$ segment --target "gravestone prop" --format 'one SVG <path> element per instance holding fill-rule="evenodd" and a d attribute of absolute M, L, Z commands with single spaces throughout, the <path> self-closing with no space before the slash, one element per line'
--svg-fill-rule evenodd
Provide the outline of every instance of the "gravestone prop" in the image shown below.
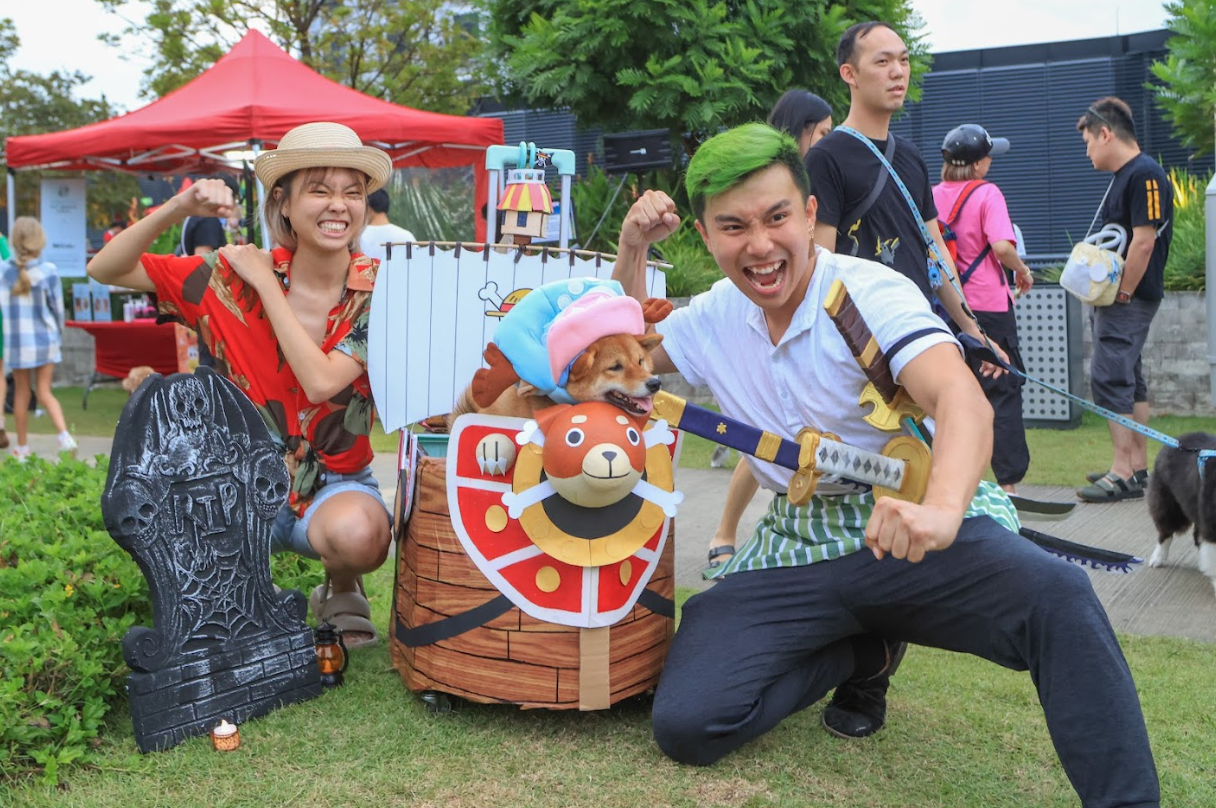
<path fill-rule="evenodd" d="M 274 592 L 269 571 L 271 527 L 289 492 L 287 468 L 254 404 L 232 384 L 205 367 L 193 374 L 151 375 L 128 401 L 117 426 L 102 509 L 107 529 L 118 544 L 135 558 L 149 583 L 155 627 L 133 626 L 123 639 L 123 655 L 132 672 L 127 680 L 136 741 L 141 752 L 168 748 L 191 736 L 205 735 L 223 719 L 234 725 L 283 705 L 312 698 L 322 693 L 312 631 L 304 622 L 307 604 L 299 591 Z"/>

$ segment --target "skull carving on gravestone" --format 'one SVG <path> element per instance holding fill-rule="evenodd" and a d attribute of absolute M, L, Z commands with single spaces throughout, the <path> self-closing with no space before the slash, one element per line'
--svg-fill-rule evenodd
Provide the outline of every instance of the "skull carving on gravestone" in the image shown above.
<path fill-rule="evenodd" d="M 176 379 L 169 389 L 169 405 L 171 414 L 178 426 L 186 432 L 190 432 L 201 429 L 204 423 L 210 417 L 211 403 L 202 382 L 194 377 Z"/>
<path fill-rule="evenodd" d="M 117 521 L 117 534 L 140 545 L 148 543 L 155 537 L 153 529 L 160 511 L 156 497 L 146 484 L 138 480 L 128 479 L 116 486 L 110 497 L 112 502 L 121 503 Z"/>
<path fill-rule="evenodd" d="M 251 476 L 255 509 L 259 516 L 268 519 L 274 517 L 285 502 L 288 494 L 289 480 L 285 462 L 276 454 L 261 454 L 254 462 Z"/>

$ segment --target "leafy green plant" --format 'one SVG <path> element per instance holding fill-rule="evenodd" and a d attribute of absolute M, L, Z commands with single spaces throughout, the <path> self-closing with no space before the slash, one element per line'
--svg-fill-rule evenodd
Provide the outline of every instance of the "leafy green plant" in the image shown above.
<path fill-rule="evenodd" d="M 471 241 L 474 237 L 474 216 L 471 172 L 467 169 L 403 169 L 396 172 L 387 190 L 390 197 L 390 219 L 411 231 L 417 239 L 440 241 Z"/>
<path fill-rule="evenodd" d="M 1165 269 L 1165 289 L 1172 291 L 1204 290 L 1206 284 L 1205 191 L 1209 177 L 1196 176 L 1181 168 L 1173 168 L 1168 173 L 1174 193 L 1174 213 L 1171 225 L 1173 231 L 1169 256 Z"/>
<path fill-rule="evenodd" d="M 581 249 L 612 253 L 616 252 L 621 225 L 635 197 L 634 188 L 630 186 L 629 179 L 611 177 L 597 166 L 591 166 L 586 176 L 578 178 L 571 188 L 576 233 Z M 625 187 L 618 188 L 622 183 L 625 179 Z"/>
<path fill-rule="evenodd" d="M 705 291 L 723 276 L 696 230 L 691 216 L 685 217 L 680 227 L 669 237 L 654 246 L 664 261 L 673 265 L 666 273 L 667 297 L 690 297 Z"/>
<path fill-rule="evenodd" d="M 62 766 L 86 758 L 111 705 L 121 693 L 122 678 L 121 638 L 131 625 L 149 619 L 145 582 L 136 564 L 112 541 L 103 526 L 99 505 L 108 463 L 103 457 L 95 468 L 65 457 L 58 465 L 33 457 L 25 465 L 7 459 L 0 463 L 0 629 L 0 771 L 13 774 L 40 768 L 45 779 L 54 783 Z"/>
<path fill-rule="evenodd" d="M 1169 16 L 1166 25 L 1172 33 L 1166 44 L 1168 51 L 1165 59 L 1154 62 L 1150 68 L 1159 85 L 1150 84 L 1175 131 L 1185 145 L 1194 149 L 1200 154 L 1211 153 L 1214 141 L 1213 114 L 1216 109 L 1216 85 L 1212 82 L 1213 69 L 1216 64 L 1216 7 L 1208 0 L 1173 0 L 1162 5 Z"/>
<path fill-rule="evenodd" d="M 121 651 L 122 638 L 131 625 L 152 623 L 146 582 L 136 563 L 111 539 L 104 527 L 100 505 L 109 460 L 100 456 L 95 467 L 63 455 L 55 465 L 36 456 L 21 464 L 9 459 L 0 461 L 0 778 L 39 772 L 45 782 L 56 783 L 64 766 L 90 760 L 108 712 L 124 698 L 125 667 Z M 273 578 L 280 586 L 307 591 L 323 577 L 319 563 L 285 554 L 272 561 Z"/>
<path fill-rule="evenodd" d="M 748 2 L 641 0 L 499 0 L 489 5 L 491 24 L 487 33 L 502 93 L 539 108 L 568 108 L 583 125 L 613 131 L 666 128 L 689 155 L 704 140 L 722 128 L 764 118 L 778 97 L 789 88 L 802 85 L 824 94 L 837 110 L 847 106 L 846 88 L 840 80 L 834 54 L 838 38 L 850 24 L 870 19 L 887 20 L 903 33 L 913 59 L 909 93 L 915 98 L 929 61 L 928 46 L 916 32 L 922 24 L 908 0 L 852 0 L 847 3 L 823 1 L 755 0 Z"/>

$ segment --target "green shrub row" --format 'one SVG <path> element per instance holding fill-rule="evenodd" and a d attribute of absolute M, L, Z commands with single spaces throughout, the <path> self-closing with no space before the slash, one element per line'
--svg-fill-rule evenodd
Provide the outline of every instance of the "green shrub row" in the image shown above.
<path fill-rule="evenodd" d="M 49 782 L 56 782 L 62 766 L 87 760 L 112 706 L 125 695 L 124 679 L 128 671 L 122 659 L 121 641 L 128 628 L 135 624 L 152 625 L 146 583 L 135 561 L 113 541 L 105 529 L 99 507 L 109 461 L 100 455 L 95 466 L 63 456 L 57 465 L 36 457 L 23 464 L 7 458 L 0 461 L 0 777 L 19 777 L 38 772 Z M 307 591 L 321 579 L 320 565 L 295 556 L 276 556 L 272 566 L 277 584 Z"/>

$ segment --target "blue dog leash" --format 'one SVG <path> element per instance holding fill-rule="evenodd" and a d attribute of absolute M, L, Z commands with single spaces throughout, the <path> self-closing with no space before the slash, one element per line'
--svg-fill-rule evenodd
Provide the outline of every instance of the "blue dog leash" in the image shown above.
<path fill-rule="evenodd" d="M 957 337 L 964 346 L 964 350 L 982 360 L 999 365 L 1007 371 L 1047 389 L 1108 420 L 1172 448 L 1188 451 L 1196 451 L 1200 476 L 1203 476 L 1205 462 L 1216 456 L 1216 450 L 1191 450 L 1183 447 L 1176 438 L 1153 429 L 1048 383 L 1028 375 L 1012 365 L 1001 360 L 994 352 L 970 335 L 962 333 Z"/>

